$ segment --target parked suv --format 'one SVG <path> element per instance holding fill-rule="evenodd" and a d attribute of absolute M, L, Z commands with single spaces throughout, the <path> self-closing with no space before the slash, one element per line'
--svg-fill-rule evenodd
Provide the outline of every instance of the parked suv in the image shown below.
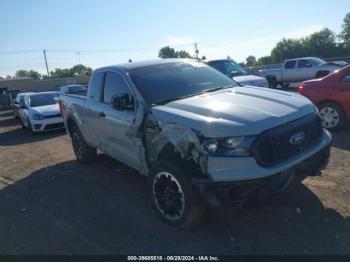
<path fill-rule="evenodd" d="M 144 62 L 136 62 L 101 68 L 94 71 L 91 78 L 87 96 L 60 94 L 60 107 L 77 159 L 83 163 L 88 163 L 94 160 L 98 149 L 139 171 L 143 175 L 148 176 L 148 187 L 153 207 L 162 220 L 172 225 L 187 227 L 198 224 L 204 216 L 206 207 L 226 203 L 238 202 L 243 203 L 252 198 L 263 198 L 287 187 L 294 178 L 300 182 L 307 175 L 318 175 L 328 162 L 331 139 L 330 133 L 322 128 L 316 107 L 307 99 L 297 94 L 255 87 L 240 87 L 234 81 L 212 68 L 202 63 L 190 60 L 166 59 Z"/>

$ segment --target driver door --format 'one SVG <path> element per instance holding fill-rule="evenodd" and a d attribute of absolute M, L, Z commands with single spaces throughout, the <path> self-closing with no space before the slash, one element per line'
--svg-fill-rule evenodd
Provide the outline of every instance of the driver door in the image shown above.
<path fill-rule="evenodd" d="M 112 97 L 122 94 L 129 94 L 130 97 L 134 98 L 134 95 L 125 78 L 120 72 L 114 71 L 107 71 L 104 84 L 101 105 L 101 110 L 100 114 L 102 126 L 100 127 L 96 127 L 101 134 L 101 147 L 104 152 L 113 157 L 128 165 L 138 169 L 140 164 L 139 157 L 139 148 L 133 139 L 127 134 L 130 129 L 131 128 L 135 118 L 135 105 L 132 110 L 123 110 L 121 111 L 113 108 L 111 104 Z M 135 102 L 135 99 L 131 100 Z"/>

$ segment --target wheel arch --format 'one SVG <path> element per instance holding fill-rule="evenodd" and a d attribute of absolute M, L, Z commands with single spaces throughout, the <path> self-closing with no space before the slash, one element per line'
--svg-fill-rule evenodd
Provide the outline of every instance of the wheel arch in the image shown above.
<path fill-rule="evenodd" d="M 317 103 L 316 104 L 317 107 L 321 106 L 322 104 L 329 103 L 333 103 L 340 107 L 343 111 L 345 118 L 346 121 L 349 121 L 350 120 L 350 116 L 345 109 L 338 101 L 331 99 L 325 99 L 323 100 L 322 100 Z"/>

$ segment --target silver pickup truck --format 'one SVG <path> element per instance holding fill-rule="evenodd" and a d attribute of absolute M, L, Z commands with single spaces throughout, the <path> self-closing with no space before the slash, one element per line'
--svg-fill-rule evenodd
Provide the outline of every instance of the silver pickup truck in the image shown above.
<path fill-rule="evenodd" d="M 285 188 L 293 181 L 300 181 L 308 175 L 318 175 L 328 163 L 331 139 L 330 133 L 322 128 L 317 110 L 309 100 L 297 94 L 256 87 L 238 86 L 233 80 L 201 62 L 177 59 L 166 59 L 143 62 L 135 62 L 101 68 L 94 71 L 90 80 L 87 97 L 73 94 L 60 94 L 60 107 L 77 159 L 85 164 L 95 159 L 97 149 L 137 170 L 140 174 L 148 176 L 148 187 L 152 204 L 156 212 L 162 220 L 172 225 L 183 227 L 190 227 L 199 223 L 210 206 L 216 206 L 227 203 L 245 203 L 249 200 L 266 197 Z"/>
<path fill-rule="evenodd" d="M 306 57 L 304 58 L 298 58 L 285 60 L 281 68 L 260 70 L 260 75 L 264 77 L 268 80 L 269 86 L 271 88 L 276 88 L 279 83 L 283 87 L 287 86 L 292 82 L 301 82 L 312 79 L 323 77 L 336 70 L 342 67 L 338 64 L 332 62 L 328 63 L 320 58 L 312 57 Z"/>

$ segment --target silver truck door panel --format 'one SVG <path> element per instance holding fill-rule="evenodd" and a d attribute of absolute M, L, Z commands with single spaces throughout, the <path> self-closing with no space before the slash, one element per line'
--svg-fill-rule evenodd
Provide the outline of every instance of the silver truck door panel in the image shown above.
<path fill-rule="evenodd" d="M 139 156 L 138 151 L 139 149 L 134 140 L 127 134 L 131 127 L 134 120 L 134 112 L 124 111 L 120 111 L 113 109 L 110 105 L 106 104 L 102 104 L 100 109 L 103 109 L 103 114 L 101 113 L 102 124 L 99 125 L 98 132 L 101 133 L 102 140 L 101 141 L 101 149 L 109 155 L 119 160 L 124 163 L 129 165 L 137 169 L 139 168 Z"/>
<path fill-rule="evenodd" d="M 129 132 L 134 122 L 136 112 L 127 110 L 117 110 L 111 106 L 113 96 L 127 93 L 131 97 L 135 97 L 128 83 L 122 74 L 116 71 L 108 71 L 106 73 L 102 98 L 102 102 L 100 105 L 101 112 L 100 113 L 101 125 L 98 126 L 98 131 L 101 135 L 101 149 L 111 156 L 139 170 L 140 164 L 140 160 L 139 147 L 135 141 L 135 138 L 129 135 Z"/>
<path fill-rule="evenodd" d="M 284 65 L 284 67 L 282 71 L 282 81 L 287 82 L 289 82 L 296 81 L 298 72 L 297 73 L 296 66 L 296 61 L 294 60 L 290 60 L 292 61 L 286 61 Z"/>
<path fill-rule="evenodd" d="M 100 127 L 104 124 L 104 119 L 101 118 L 100 113 L 102 111 L 101 107 L 101 103 L 91 99 L 88 99 L 85 106 L 84 115 L 82 119 L 83 124 L 81 126 L 83 127 L 81 131 L 83 132 L 83 135 L 88 144 L 95 147 L 100 148 L 102 144 L 102 135 L 100 131 Z"/>
<path fill-rule="evenodd" d="M 302 81 L 310 79 L 315 78 L 316 74 L 314 65 L 308 60 L 306 59 L 300 59 L 299 61 L 298 59 L 296 72 L 297 78 L 296 77 L 295 81 Z"/>

